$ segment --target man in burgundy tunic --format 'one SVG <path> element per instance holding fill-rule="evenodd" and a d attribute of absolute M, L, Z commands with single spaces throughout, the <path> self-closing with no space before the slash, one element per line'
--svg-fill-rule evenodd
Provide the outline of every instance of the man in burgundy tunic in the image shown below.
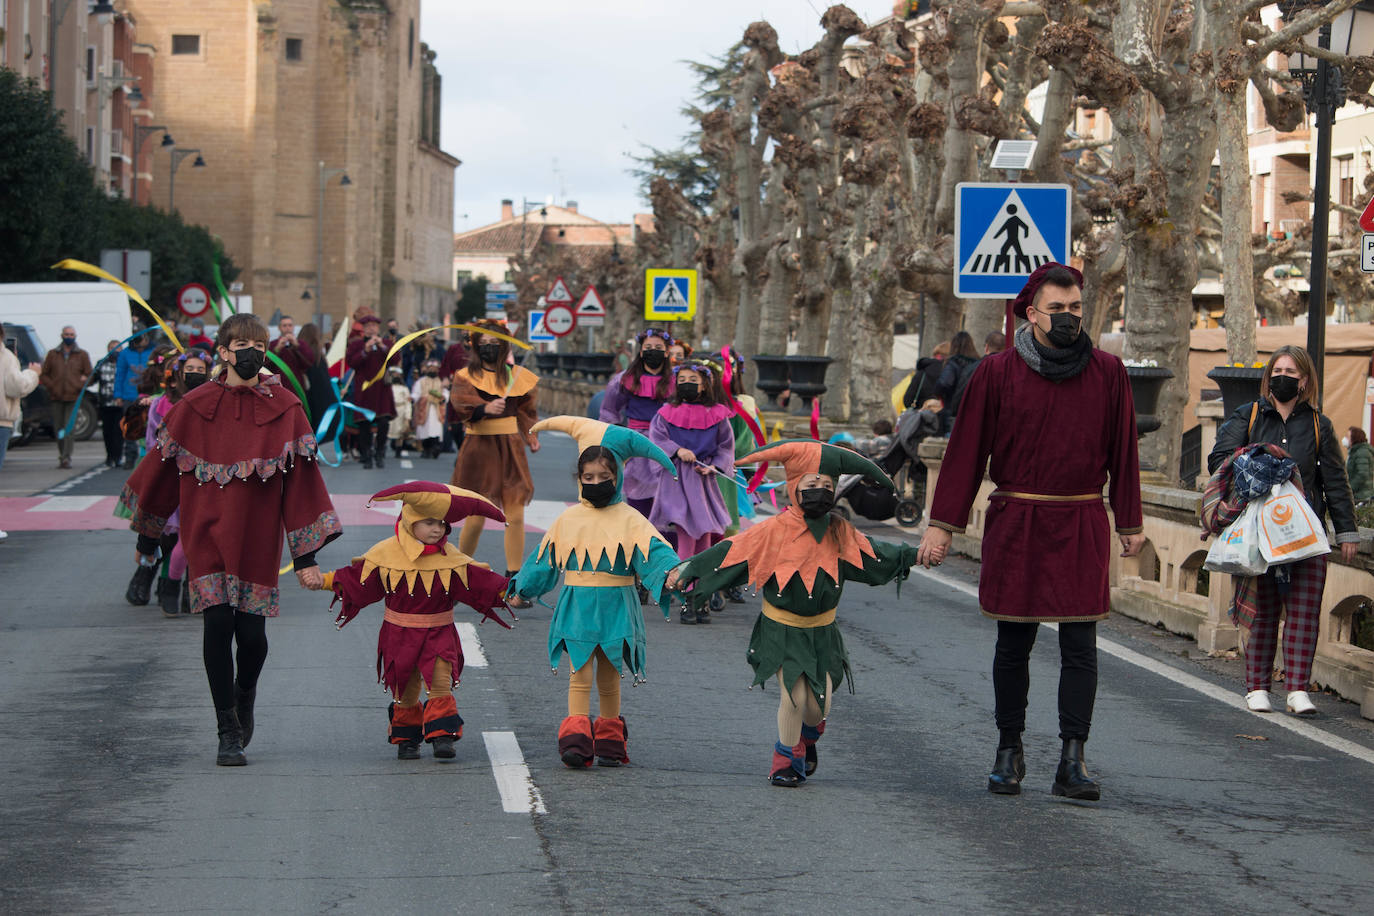
<path fill-rule="evenodd" d="M 1000 742 L 988 789 L 997 794 L 1019 794 L 1025 767 L 1021 741 L 1029 686 L 1029 656 L 1040 622 L 1058 622 L 1061 653 L 1059 716 L 1063 751 L 1053 787 L 1054 794 L 1096 801 L 1101 788 L 1086 772 L 1082 751 L 1089 732 L 1097 682 L 1096 622 L 1109 616 L 1110 531 L 1102 494 L 1106 486 L 1124 556 L 1135 556 L 1144 544 L 1133 402 L 1126 370 L 1118 358 L 1095 348 L 1081 329 L 1081 273 L 1054 262 L 1035 270 L 1012 307 L 1027 323 L 1018 330 L 1013 347 L 984 359 L 968 384 L 940 471 L 919 560 L 926 566 L 939 565 L 947 553 L 953 533 L 962 533 L 986 469 L 995 486 L 985 518 L 979 600 L 983 613 L 999 622 L 993 674 Z"/>

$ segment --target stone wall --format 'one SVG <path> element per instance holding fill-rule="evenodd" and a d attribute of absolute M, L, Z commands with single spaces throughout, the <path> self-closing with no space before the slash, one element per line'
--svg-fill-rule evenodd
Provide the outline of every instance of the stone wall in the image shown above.
<path fill-rule="evenodd" d="M 1201 493 L 1162 486 L 1142 485 L 1146 546 L 1139 557 L 1123 559 L 1113 550 L 1110 573 L 1113 611 L 1193 639 L 1209 654 L 1241 648 L 1242 635 L 1229 619 L 1227 612 L 1233 589 L 1232 577 L 1201 569 L 1210 542 L 1203 542 L 1197 517 Z M 1346 565 L 1336 553 L 1331 557 L 1322 607 L 1321 627 L 1312 681 L 1360 705 L 1363 717 L 1374 719 L 1374 653 L 1351 644 L 1352 616 L 1358 609 L 1374 606 L 1374 559 L 1369 538 L 1374 532 L 1367 531 L 1356 561 Z M 952 550 L 980 559 L 983 525 L 992 483 L 985 479 L 974 505 L 965 534 L 955 535 Z M 929 472 L 926 494 L 927 519 L 943 459 L 946 439 L 926 439 L 918 451 Z M 1281 651 L 1275 665 L 1282 667 Z"/>

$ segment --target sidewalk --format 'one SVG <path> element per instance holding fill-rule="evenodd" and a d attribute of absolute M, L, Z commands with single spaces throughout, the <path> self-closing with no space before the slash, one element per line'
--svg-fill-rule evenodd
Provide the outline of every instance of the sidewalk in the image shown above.
<path fill-rule="evenodd" d="M 0 497 L 30 496 L 45 492 L 54 486 L 93 470 L 104 468 L 105 452 L 102 440 L 97 436 L 89 440 L 74 443 L 71 469 L 59 470 L 56 442 L 49 438 L 36 439 L 26 446 L 16 448 L 12 443 L 6 453 L 3 467 L 0 467 Z M 124 474 L 123 470 L 110 470 L 111 474 Z"/>

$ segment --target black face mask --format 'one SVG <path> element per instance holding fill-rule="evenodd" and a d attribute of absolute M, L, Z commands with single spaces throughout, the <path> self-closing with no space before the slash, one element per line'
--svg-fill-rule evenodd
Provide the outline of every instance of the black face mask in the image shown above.
<path fill-rule="evenodd" d="M 1269 381 L 1269 389 L 1275 400 L 1280 403 L 1288 403 L 1294 401 L 1299 393 L 1299 379 L 1288 376 L 1272 376 Z"/>
<path fill-rule="evenodd" d="M 799 501 L 802 512 L 808 518 L 818 518 L 823 516 L 833 508 L 835 499 L 833 491 L 820 487 L 801 490 L 799 494 Z"/>
<path fill-rule="evenodd" d="M 691 382 L 679 383 L 676 390 L 683 401 L 695 401 L 699 394 L 699 384 Z"/>
<path fill-rule="evenodd" d="M 1076 316 L 1066 312 L 1049 315 L 1050 321 L 1050 329 L 1045 332 L 1050 346 L 1059 349 L 1064 349 L 1072 345 L 1079 335 L 1081 328 L 1081 316 Z"/>
<path fill-rule="evenodd" d="M 501 348 L 499 344 L 485 344 L 478 347 L 478 354 L 483 363 L 495 365 L 498 361 L 500 357 Z"/>
<path fill-rule="evenodd" d="M 596 508 L 603 508 L 609 504 L 615 496 L 616 490 L 614 479 L 592 484 L 581 484 L 581 497 Z"/>
<path fill-rule="evenodd" d="M 642 351 L 641 359 L 645 367 L 652 370 L 657 370 L 662 368 L 666 362 L 667 356 L 665 351 L 654 349 Z"/>
<path fill-rule="evenodd" d="M 425 377 L 437 377 L 439 373 L 437 370 L 429 370 L 424 372 Z"/>
<path fill-rule="evenodd" d="M 265 358 L 265 353 L 254 347 L 247 347 L 231 351 L 235 356 L 236 363 L 231 367 L 235 373 L 242 379 L 246 381 L 256 377 L 264 364 Z"/>
<path fill-rule="evenodd" d="M 68 347 L 71 348 L 75 347 L 76 343 L 76 337 L 65 337 L 65 335 L 62 339 L 63 344 Z"/>
<path fill-rule="evenodd" d="M 194 372 L 190 373 L 185 373 L 183 377 L 185 386 L 188 390 L 192 390 L 199 386 L 207 381 L 208 375 L 202 372 Z"/>

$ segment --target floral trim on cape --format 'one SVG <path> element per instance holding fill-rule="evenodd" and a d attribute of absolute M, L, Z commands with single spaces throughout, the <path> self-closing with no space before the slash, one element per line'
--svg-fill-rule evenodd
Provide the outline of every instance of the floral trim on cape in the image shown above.
<path fill-rule="evenodd" d="M 130 528 L 138 534 L 156 538 L 161 535 L 168 524 L 168 518 L 153 515 L 140 509 L 137 493 L 125 484 L 121 491 L 119 502 L 126 506 L 130 513 Z"/>
<path fill-rule="evenodd" d="M 228 464 L 217 464 L 209 462 L 195 455 L 171 437 L 168 427 L 164 425 L 158 432 L 158 446 L 164 457 L 175 461 L 180 473 L 191 472 L 201 483 L 214 482 L 223 486 L 235 479 L 245 480 L 254 475 L 265 481 L 278 472 L 286 473 L 294 464 L 297 456 L 314 459 L 317 449 L 317 443 L 313 434 L 307 433 L 285 443 L 277 457 L 251 458 Z"/>
<path fill-rule="evenodd" d="M 287 531 L 286 536 L 291 555 L 295 558 L 316 551 L 325 545 L 332 537 L 342 534 L 341 522 L 336 512 L 332 509 L 321 514 L 312 524 L 296 529 Z"/>
<path fill-rule="evenodd" d="M 277 587 L 250 582 L 228 572 L 218 572 L 192 579 L 189 584 L 189 591 L 193 613 L 201 613 L 207 608 L 219 605 L 229 605 L 238 611 L 259 616 L 276 617 L 279 612 L 279 591 Z"/>

